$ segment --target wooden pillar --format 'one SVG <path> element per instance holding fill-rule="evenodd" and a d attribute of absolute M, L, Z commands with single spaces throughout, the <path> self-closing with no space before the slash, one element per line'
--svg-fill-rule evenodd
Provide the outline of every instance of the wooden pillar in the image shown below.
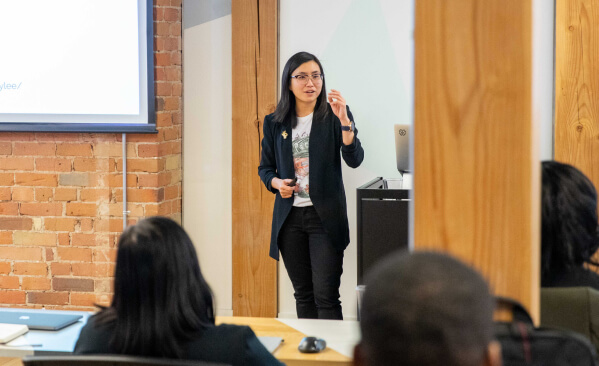
<path fill-rule="evenodd" d="M 531 43 L 532 23 L 531 0 L 416 0 L 415 62 L 414 183 L 415 226 L 414 231 L 415 248 L 446 251 L 475 266 L 485 275 L 496 293 L 518 299 L 529 309 L 536 320 L 539 314 L 540 194 L 540 168 L 533 138 L 535 130 L 531 115 L 532 47 Z"/>
<path fill-rule="evenodd" d="M 574 165 L 586 174 L 594 183 L 596 187 L 599 182 L 599 101 L 596 96 L 599 92 L 599 0 L 556 0 L 556 16 L 555 105 L 555 135 L 554 154 L 556 160 Z"/>
<path fill-rule="evenodd" d="M 257 170 L 260 159 L 260 144 L 262 137 L 262 125 L 265 115 L 273 112 L 277 101 L 278 13 L 278 0 L 232 0 L 232 83 L 233 149 L 232 153 L 233 177 L 232 237 L 233 243 L 233 315 L 241 316 L 275 317 L 277 313 L 277 262 L 268 256 L 272 211 L 275 197 L 265 189 L 258 176 Z M 206 70 L 206 77 L 210 76 L 210 70 Z"/>

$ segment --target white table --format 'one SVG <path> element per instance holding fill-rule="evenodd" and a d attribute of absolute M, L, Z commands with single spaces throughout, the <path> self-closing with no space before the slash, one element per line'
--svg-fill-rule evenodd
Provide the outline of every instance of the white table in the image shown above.
<path fill-rule="evenodd" d="M 278 318 L 277 320 L 287 325 L 308 336 L 315 336 L 326 340 L 328 347 L 348 357 L 353 358 L 353 350 L 355 346 L 360 340 L 360 330 L 358 321 L 321 320 L 305 319 L 292 319 Z"/>
<path fill-rule="evenodd" d="M 31 330 L 25 334 L 4 345 L 0 345 L 0 357 L 22 357 L 26 355 L 54 355 L 68 353 L 72 352 L 82 327 L 86 324 L 88 317 L 94 313 L 89 312 L 50 310 L 33 310 L 53 313 L 81 315 L 82 317 L 78 322 L 74 324 L 57 331 Z M 31 309 L 12 309 L 4 308 L 0 311 L 31 311 Z M 37 345 L 32 347 L 31 345 Z"/>
<path fill-rule="evenodd" d="M 308 319 L 284 319 L 262 318 L 226 317 L 217 317 L 217 323 L 226 323 L 250 326 L 258 336 L 267 337 L 280 337 L 284 339 L 283 343 L 273 354 L 278 358 L 289 365 L 342 366 L 351 365 L 353 356 L 353 349 L 360 339 L 359 325 L 357 321 L 316 320 Z M 82 327 L 93 313 L 85 312 L 46 310 L 35 310 L 40 311 L 54 312 L 81 315 L 82 319 L 76 323 L 58 331 L 50 331 L 32 330 L 5 345 L 0 345 L 0 357 L 22 358 L 27 355 L 61 355 L 72 353 Z M 305 336 L 315 336 L 325 339 L 327 343 L 327 350 L 317 354 L 302 354 L 297 349 L 300 339 Z M 21 311 L 24 309 L 1 309 L 0 311 Z"/>

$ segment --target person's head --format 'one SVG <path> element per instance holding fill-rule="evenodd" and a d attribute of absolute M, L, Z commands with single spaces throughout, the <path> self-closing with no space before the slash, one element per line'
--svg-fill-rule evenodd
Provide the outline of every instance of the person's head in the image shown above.
<path fill-rule="evenodd" d="M 187 233 L 173 220 L 163 217 L 149 217 L 126 229 L 119 238 L 114 281 L 114 296 L 110 307 L 101 312 L 100 322 L 115 322 L 115 332 L 111 343 L 120 353 L 153 356 L 179 357 L 181 352 L 180 344 L 205 328 L 214 325 L 214 315 L 212 293 L 201 273 L 194 247 Z"/>
<path fill-rule="evenodd" d="M 378 264 L 365 280 L 366 289 L 362 301 L 360 328 L 362 333 L 362 340 L 355 350 L 355 361 L 357 365 L 375 366 L 395 365 L 412 366 L 470 366 L 497 365 L 501 364 L 500 347 L 494 340 L 493 325 L 494 300 L 484 279 L 473 269 L 446 255 L 429 252 L 400 252 Z"/>
<path fill-rule="evenodd" d="M 573 166 L 553 161 L 544 161 L 542 167 L 542 277 L 558 272 L 582 266 L 584 262 L 590 262 L 592 256 L 599 247 L 597 204 L 597 193 L 593 184 L 583 173 Z"/>
<path fill-rule="evenodd" d="M 296 104 L 301 103 L 308 105 L 314 104 L 314 116 L 316 120 L 325 116 L 328 110 L 324 72 L 321 64 L 317 57 L 307 52 L 298 52 L 291 57 L 285 65 L 282 73 L 281 86 L 281 97 L 274 114 L 274 120 L 278 122 L 287 122 L 294 125 L 296 114 Z M 320 78 L 315 76 L 320 74 Z"/>

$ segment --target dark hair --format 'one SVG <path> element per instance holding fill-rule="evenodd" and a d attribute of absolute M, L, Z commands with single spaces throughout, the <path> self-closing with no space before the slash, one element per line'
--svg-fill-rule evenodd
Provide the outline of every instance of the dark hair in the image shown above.
<path fill-rule="evenodd" d="M 401 252 L 378 264 L 365 280 L 366 288 L 362 304 L 360 325 L 362 334 L 361 348 L 368 365 L 397 365 L 399 359 L 402 366 L 476 366 L 482 364 L 489 345 L 493 340 L 493 322 L 494 300 L 484 279 L 475 271 L 457 260 L 442 254 L 427 252 L 408 253 Z"/>
<path fill-rule="evenodd" d="M 590 259 L 599 247 L 597 204 L 597 192 L 592 182 L 578 169 L 570 165 L 552 161 L 544 161 L 542 166 L 542 283 L 549 280 L 552 276 L 574 268 L 583 266 L 585 262 L 594 264 Z"/>
<path fill-rule="evenodd" d="M 142 220 L 124 231 L 119 239 L 114 282 L 114 295 L 111 306 L 101 311 L 98 316 L 98 324 L 114 323 L 115 329 L 110 343 L 118 353 L 136 355 L 177 358 L 182 358 L 182 343 L 196 337 L 206 328 L 214 325 L 214 315 L 212 293 L 201 273 L 194 247 L 187 233 L 173 220 L 163 217 L 151 217 Z"/>
<path fill-rule="evenodd" d="M 289 88 L 291 80 L 292 72 L 306 62 L 313 61 L 317 63 L 323 76 L 322 87 L 321 92 L 317 99 L 314 112 L 314 121 L 319 121 L 325 118 L 328 113 L 328 104 L 326 98 L 326 82 L 322 65 L 316 56 L 307 52 L 298 52 L 291 57 L 286 63 L 282 72 L 281 87 L 281 97 L 273 116 L 274 121 L 287 124 L 293 127 L 297 125 L 295 106 L 295 96 Z"/>

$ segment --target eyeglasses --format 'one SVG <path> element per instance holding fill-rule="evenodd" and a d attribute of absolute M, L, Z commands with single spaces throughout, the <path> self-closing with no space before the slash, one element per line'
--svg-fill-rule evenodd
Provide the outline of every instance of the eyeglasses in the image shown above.
<path fill-rule="evenodd" d="M 304 74 L 300 74 L 300 75 L 291 76 L 291 78 L 295 78 L 299 84 L 307 84 L 309 79 L 310 80 L 311 80 L 313 84 L 317 84 L 321 83 L 324 77 L 324 74 L 314 74 L 308 75 Z"/>

